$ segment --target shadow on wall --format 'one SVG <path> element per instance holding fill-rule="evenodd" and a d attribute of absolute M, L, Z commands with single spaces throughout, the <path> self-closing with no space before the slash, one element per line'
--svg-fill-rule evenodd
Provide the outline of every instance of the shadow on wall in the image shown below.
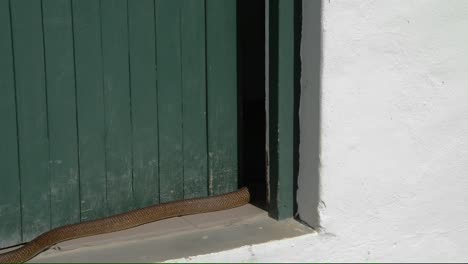
<path fill-rule="evenodd" d="M 296 52 L 300 52 L 296 58 L 300 58 L 295 67 L 300 67 L 295 73 L 301 76 L 296 76 L 296 92 L 300 92 L 299 103 L 296 99 L 296 105 L 299 115 L 295 125 L 297 129 L 295 134 L 296 138 L 295 146 L 298 148 L 295 152 L 296 158 L 295 175 L 298 175 L 297 184 L 297 212 L 300 219 L 309 225 L 315 228 L 320 228 L 320 222 L 319 208 L 320 204 L 320 164 L 321 142 L 321 86 L 322 52 L 322 1 L 310 1 L 306 0 L 302 2 L 302 10 L 296 13 L 301 14 L 302 24 L 302 40 L 296 38 Z M 296 25 L 300 25 L 301 21 L 297 21 Z M 296 37 L 301 35 L 296 33 Z"/>

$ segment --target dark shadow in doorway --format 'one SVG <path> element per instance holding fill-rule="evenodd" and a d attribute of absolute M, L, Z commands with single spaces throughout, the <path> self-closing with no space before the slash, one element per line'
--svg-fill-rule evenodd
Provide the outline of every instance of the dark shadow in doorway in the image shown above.
<path fill-rule="evenodd" d="M 239 113 L 238 117 L 239 153 L 239 186 L 248 186 L 252 194 L 252 203 L 262 209 L 266 209 L 266 179 L 265 124 L 266 120 L 265 111 L 265 1 L 261 0 L 254 1 L 240 0 L 237 1 L 238 45 L 238 87 L 239 95 L 238 108 Z"/>

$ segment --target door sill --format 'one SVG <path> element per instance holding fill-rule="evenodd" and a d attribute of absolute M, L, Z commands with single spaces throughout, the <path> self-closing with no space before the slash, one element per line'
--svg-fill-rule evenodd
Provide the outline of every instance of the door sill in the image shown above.
<path fill-rule="evenodd" d="M 250 204 L 237 208 L 223 211 L 180 217 L 168 219 L 144 225 L 131 229 L 112 233 L 82 238 L 60 243 L 29 261 L 46 263 L 61 262 L 160 262 L 169 260 L 185 258 L 232 249 L 247 245 L 258 244 L 302 235 L 315 232 L 313 230 L 292 219 L 277 221 L 269 217 L 266 212 Z"/>

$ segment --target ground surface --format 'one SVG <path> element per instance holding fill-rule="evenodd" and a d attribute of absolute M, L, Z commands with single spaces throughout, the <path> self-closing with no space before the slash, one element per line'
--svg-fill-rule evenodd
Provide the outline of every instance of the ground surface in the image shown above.
<path fill-rule="evenodd" d="M 145 225 L 129 230 L 96 236 L 78 239 L 61 243 L 34 258 L 29 262 L 159 262 L 163 261 L 176 262 L 185 262 L 198 257 L 192 257 L 234 249 L 261 243 L 304 235 L 312 232 L 312 230 L 294 220 L 276 221 L 268 217 L 266 212 L 250 204 L 239 208 L 218 212 L 168 219 Z M 205 260 L 222 261 L 230 261 L 221 255 L 219 259 L 213 256 Z"/>

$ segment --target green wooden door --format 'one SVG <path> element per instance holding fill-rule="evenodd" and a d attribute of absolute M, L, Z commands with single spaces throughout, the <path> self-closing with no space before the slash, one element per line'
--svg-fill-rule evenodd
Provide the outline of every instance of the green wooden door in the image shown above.
<path fill-rule="evenodd" d="M 237 99 L 236 66 L 236 0 L 138 0 L 56 0 L 26 1 L 0 0 L 0 248 L 28 241 L 43 232 L 62 225 L 94 219 L 162 202 L 224 193 L 237 189 Z"/>

